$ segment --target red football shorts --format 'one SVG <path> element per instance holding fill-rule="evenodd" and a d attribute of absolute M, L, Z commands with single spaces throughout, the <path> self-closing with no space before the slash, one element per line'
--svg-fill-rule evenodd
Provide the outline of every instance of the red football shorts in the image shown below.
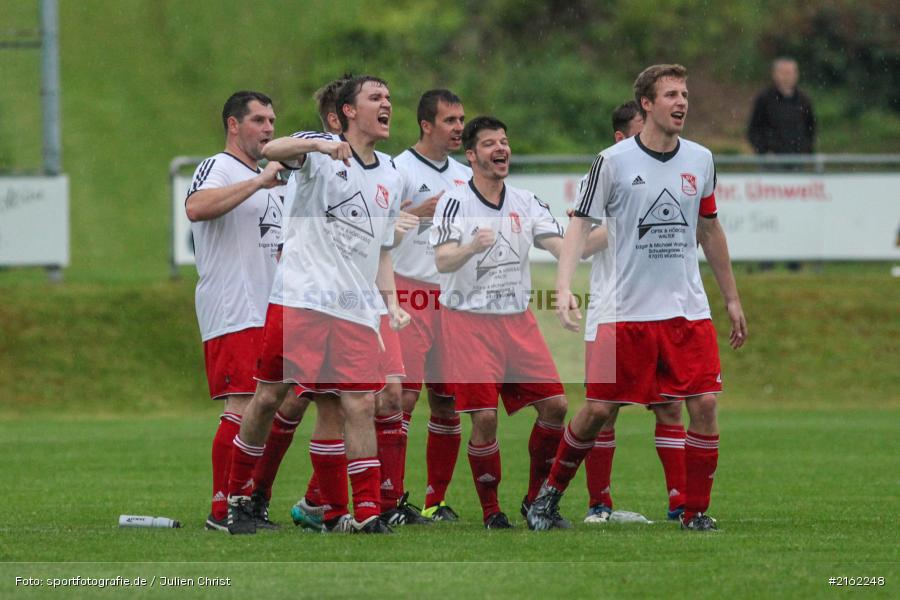
<path fill-rule="evenodd" d="M 390 317 L 382 314 L 379 329 L 385 349 L 380 356 L 380 364 L 381 372 L 384 378 L 391 377 L 402 378 L 406 376 L 398 332 L 394 330 L 390 327 Z"/>
<path fill-rule="evenodd" d="M 395 274 L 395 280 L 399 303 L 411 316 L 410 324 L 398 332 L 407 379 L 402 383 L 403 389 L 419 392 L 424 382 L 433 393 L 445 396 L 450 395 L 449 389 L 445 384 L 445 375 L 441 367 L 441 310 L 438 300 L 440 289 L 438 285 L 408 278 Z"/>
<path fill-rule="evenodd" d="M 497 408 L 499 395 L 508 414 L 512 414 L 529 405 L 564 394 L 564 389 L 548 348 L 531 311 L 510 315 L 486 315 L 443 308 L 441 312 L 443 336 L 443 352 L 458 413 Z"/>
<path fill-rule="evenodd" d="M 674 399 L 722 391 L 721 372 L 716 333 L 710 319 L 690 321 L 680 317 L 662 321 L 608 323 L 598 325 L 595 341 L 586 343 L 586 398 L 590 400 L 640 404 L 645 405 L 670 402 Z"/>
<path fill-rule="evenodd" d="M 263 327 L 253 327 L 213 338 L 203 343 L 207 378 L 211 399 L 217 399 L 232 395 L 253 395 L 256 389 L 256 382 L 254 378 L 254 368 L 263 336 Z"/>
<path fill-rule="evenodd" d="M 256 379 L 265 382 L 293 382 L 314 393 L 378 392 L 385 386 L 381 371 L 380 349 L 375 331 L 371 328 L 313 310 L 289 307 L 270 303 L 268 307 L 261 354 L 256 369 Z"/>

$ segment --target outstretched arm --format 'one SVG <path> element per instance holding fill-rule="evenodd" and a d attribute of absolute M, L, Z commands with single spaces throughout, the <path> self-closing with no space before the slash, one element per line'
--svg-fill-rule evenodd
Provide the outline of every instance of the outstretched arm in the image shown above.
<path fill-rule="evenodd" d="M 247 199 L 260 189 L 270 189 L 284 183 L 277 178 L 277 172 L 284 167 L 277 162 L 270 162 L 262 172 L 254 178 L 231 185 L 218 188 L 202 189 L 191 194 L 185 201 L 185 209 L 188 219 L 193 222 L 215 219 L 229 212 Z"/>

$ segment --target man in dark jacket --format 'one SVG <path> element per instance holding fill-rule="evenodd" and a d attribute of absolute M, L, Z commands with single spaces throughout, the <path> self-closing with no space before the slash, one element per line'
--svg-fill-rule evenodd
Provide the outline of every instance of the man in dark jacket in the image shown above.
<path fill-rule="evenodd" d="M 755 151 L 759 154 L 773 153 L 778 154 L 794 153 L 813 154 L 816 124 L 812 104 L 808 96 L 798 89 L 799 70 L 796 61 L 790 58 L 777 58 L 772 65 L 773 85 L 765 89 L 756 97 L 752 114 L 748 128 L 748 138 Z"/>

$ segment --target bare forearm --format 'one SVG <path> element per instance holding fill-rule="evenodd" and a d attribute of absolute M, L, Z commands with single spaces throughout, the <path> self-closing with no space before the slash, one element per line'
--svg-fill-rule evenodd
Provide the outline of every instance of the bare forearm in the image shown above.
<path fill-rule="evenodd" d="M 475 254 L 474 250 L 470 244 L 462 245 L 449 242 L 435 248 L 435 259 L 437 270 L 442 273 L 454 272 L 458 270 L 468 262 Z"/>
<path fill-rule="evenodd" d="M 583 218 L 573 217 L 570 221 L 561 245 L 556 282 L 556 290 L 569 290 L 579 259 L 585 253 L 585 242 L 590 232 L 590 222 Z"/>
<path fill-rule="evenodd" d="M 263 150 L 263 154 L 267 159 L 282 162 L 302 161 L 307 153 L 319 151 L 319 140 L 289 137 L 282 137 L 271 141 L 264 146 Z"/>
<path fill-rule="evenodd" d="M 393 265 L 390 251 L 382 249 L 381 251 L 378 270 L 376 276 L 376 284 L 383 297 L 386 306 L 390 309 L 395 308 L 398 304 L 396 292 L 396 285 L 394 276 Z"/>
<path fill-rule="evenodd" d="M 608 233 L 606 225 L 600 225 L 602 226 L 592 228 L 588 236 L 582 253 L 581 258 L 585 259 L 589 258 L 598 252 L 607 248 L 608 246 Z"/>
<path fill-rule="evenodd" d="M 718 220 L 711 220 L 701 231 L 700 243 L 717 283 L 721 293 L 726 303 L 740 300 L 733 272 L 725 234 Z"/>
<path fill-rule="evenodd" d="M 220 188 L 203 190 L 193 193 L 187 200 L 185 204 L 186 213 L 190 221 L 203 221 L 217 218 L 229 212 L 261 188 L 261 183 L 256 177 L 236 184 Z"/>

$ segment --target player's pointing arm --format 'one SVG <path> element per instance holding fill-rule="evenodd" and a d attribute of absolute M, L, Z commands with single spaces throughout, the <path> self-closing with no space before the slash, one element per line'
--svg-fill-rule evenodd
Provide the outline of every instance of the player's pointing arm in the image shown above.
<path fill-rule="evenodd" d="M 292 136 L 279 138 L 267 143 L 263 149 L 263 154 L 267 159 L 280 161 L 287 165 L 294 164 L 302 164 L 306 155 L 311 152 L 317 152 L 328 155 L 334 160 L 341 160 L 349 167 L 352 150 L 349 144 L 345 141 L 332 140 L 320 135 L 314 135 L 309 137 L 299 136 Z"/>

